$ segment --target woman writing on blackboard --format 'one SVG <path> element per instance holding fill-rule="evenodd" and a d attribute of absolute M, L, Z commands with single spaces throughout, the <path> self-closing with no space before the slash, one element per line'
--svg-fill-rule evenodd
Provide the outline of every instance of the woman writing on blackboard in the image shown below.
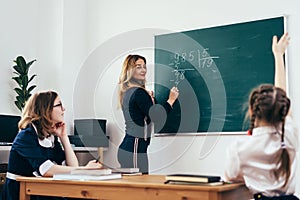
<path fill-rule="evenodd" d="M 119 147 L 118 154 L 118 160 L 120 163 L 122 168 L 139 168 L 141 172 L 145 174 L 149 172 L 148 165 L 148 159 L 147 150 L 150 143 L 151 126 L 151 122 L 159 119 L 151 118 L 150 112 L 152 112 L 153 105 L 155 104 L 153 93 L 146 90 L 145 86 L 147 69 L 146 64 L 146 60 L 143 56 L 137 55 L 128 55 L 123 64 L 122 71 L 119 78 L 119 104 L 122 109 L 125 122 L 125 136 Z M 178 97 L 179 93 L 177 88 L 173 87 L 170 91 L 168 100 L 163 106 L 166 112 L 169 113 L 172 109 L 174 103 Z"/>
<path fill-rule="evenodd" d="M 290 115 L 290 100 L 287 96 L 285 91 L 286 87 L 284 61 L 283 56 L 289 42 L 289 37 L 286 32 L 278 42 L 276 36 L 273 37 L 273 43 L 272 48 L 275 60 L 275 86 L 268 84 L 262 85 L 252 91 L 249 98 L 249 109 L 250 123 L 249 136 L 243 140 L 235 142 L 228 150 L 228 161 L 229 165 L 225 173 L 226 178 L 231 181 L 240 180 L 245 181 L 246 185 L 253 193 L 255 199 L 280 199 L 293 200 L 298 198 L 293 195 L 295 191 L 295 182 L 296 152 L 298 148 L 298 135 Z"/>

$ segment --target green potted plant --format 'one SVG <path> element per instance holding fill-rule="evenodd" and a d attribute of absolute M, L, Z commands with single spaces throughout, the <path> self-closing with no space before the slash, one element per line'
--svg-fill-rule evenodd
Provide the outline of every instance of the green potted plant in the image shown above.
<path fill-rule="evenodd" d="M 29 74 L 29 70 L 30 66 L 37 60 L 33 60 L 27 63 L 24 58 L 23 56 L 18 56 L 14 61 L 16 65 L 13 66 L 14 72 L 17 76 L 11 78 L 15 80 L 19 87 L 14 88 L 14 90 L 17 94 L 15 102 L 15 104 L 20 111 L 22 112 L 23 109 L 27 100 L 31 95 L 32 90 L 37 86 L 35 85 L 29 86 L 29 83 L 33 80 L 36 75 L 37 74 L 32 75 L 29 79 L 28 72 Z"/>

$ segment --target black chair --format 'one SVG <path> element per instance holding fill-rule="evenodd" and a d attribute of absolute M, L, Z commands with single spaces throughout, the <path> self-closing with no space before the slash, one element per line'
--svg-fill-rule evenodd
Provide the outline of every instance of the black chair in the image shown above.
<path fill-rule="evenodd" d="M 1 194 L 3 184 L 5 183 L 6 177 L 7 168 L 8 164 L 6 163 L 1 163 L 0 166 L 0 192 Z"/>

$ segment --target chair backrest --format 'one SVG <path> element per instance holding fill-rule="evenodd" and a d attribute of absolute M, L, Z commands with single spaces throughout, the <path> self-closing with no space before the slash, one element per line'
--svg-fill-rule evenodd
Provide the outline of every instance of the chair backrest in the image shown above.
<path fill-rule="evenodd" d="M 8 164 L 6 163 L 0 163 L 0 173 L 6 173 L 7 171 Z"/>

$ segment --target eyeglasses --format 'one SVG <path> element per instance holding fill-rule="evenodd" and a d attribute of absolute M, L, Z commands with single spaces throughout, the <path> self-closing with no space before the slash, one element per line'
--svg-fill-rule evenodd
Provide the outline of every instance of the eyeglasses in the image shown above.
<path fill-rule="evenodd" d="M 60 109 L 63 110 L 63 106 L 62 103 L 57 103 L 59 104 L 53 105 L 53 108 L 58 107 L 62 108 Z"/>

